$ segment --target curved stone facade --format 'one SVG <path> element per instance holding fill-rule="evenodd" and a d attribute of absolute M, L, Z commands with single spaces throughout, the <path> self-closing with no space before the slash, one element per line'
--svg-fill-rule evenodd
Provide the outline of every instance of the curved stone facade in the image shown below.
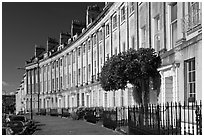
<path fill-rule="evenodd" d="M 183 94 L 188 98 L 190 91 L 186 91 L 185 87 L 189 84 L 188 80 L 185 86 L 183 69 L 185 61 L 191 58 L 195 58 L 196 66 L 196 87 L 195 96 L 196 100 L 202 100 L 199 96 L 201 93 L 201 86 L 199 73 L 201 72 L 201 47 L 202 39 L 196 38 L 201 36 L 202 32 L 202 25 L 198 20 L 202 17 L 198 15 L 195 24 L 198 29 L 190 33 L 188 29 L 182 24 L 185 20 L 186 15 L 190 14 L 188 8 L 192 6 L 191 3 L 184 3 L 180 2 L 176 3 L 154 2 L 117 2 L 115 3 L 107 3 L 100 14 L 96 18 L 93 22 L 88 24 L 81 34 L 75 35 L 67 41 L 67 47 L 62 44 L 57 45 L 58 51 L 51 54 L 47 51 L 43 52 L 43 56 L 40 60 L 37 56 L 31 62 L 26 65 L 27 74 L 26 85 L 26 89 L 28 96 L 28 104 L 30 100 L 30 91 L 32 90 L 35 109 L 39 105 L 40 108 L 63 108 L 84 106 L 89 107 L 100 107 L 129 106 L 135 104 L 132 95 L 132 89 L 128 88 L 124 90 L 105 92 L 100 86 L 98 78 L 99 78 L 102 66 L 108 57 L 131 48 L 137 49 L 142 47 L 147 48 L 154 48 L 162 56 L 162 67 L 158 69 L 161 75 L 161 88 L 157 97 L 157 91 L 150 90 L 150 103 L 166 103 L 165 98 L 169 101 L 184 101 Z M 190 41 L 195 37 L 194 46 Z M 197 3 L 200 10 L 201 8 L 201 3 Z M 174 22 L 171 21 L 175 18 Z"/>

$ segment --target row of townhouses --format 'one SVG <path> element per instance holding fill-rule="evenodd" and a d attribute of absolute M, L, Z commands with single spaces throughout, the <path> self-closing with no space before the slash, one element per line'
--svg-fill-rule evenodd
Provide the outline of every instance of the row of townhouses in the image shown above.
<path fill-rule="evenodd" d="M 71 33 L 60 33 L 60 38 L 59 43 L 56 39 L 48 38 L 46 48 L 38 46 L 35 47 L 35 56 L 26 62 L 25 68 L 26 72 L 21 83 L 20 87 L 17 92 L 18 99 L 17 100 L 18 111 L 23 110 L 30 110 L 30 101 L 32 101 L 32 107 L 34 112 L 39 108 L 68 108 L 84 106 L 87 107 L 105 107 L 130 106 L 135 104 L 132 93 L 133 88 L 130 84 L 125 90 L 111 91 L 106 92 L 102 89 L 99 82 L 100 73 L 104 63 L 107 59 L 113 55 L 131 48 L 135 49 L 144 48 L 154 48 L 161 57 L 162 61 L 162 65 L 158 70 L 161 76 L 161 86 L 159 90 L 150 89 L 149 99 L 149 103 L 153 104 L 171 102 L 192 102 L 202 100 L 202 21 L 202 9 L 201 2 L 110 2 L 106 2 L 102 10 L 97 6 L 88 6 L 86 13 L 86 21 L 84 22 L 73 20 L 71 24 Z"/>

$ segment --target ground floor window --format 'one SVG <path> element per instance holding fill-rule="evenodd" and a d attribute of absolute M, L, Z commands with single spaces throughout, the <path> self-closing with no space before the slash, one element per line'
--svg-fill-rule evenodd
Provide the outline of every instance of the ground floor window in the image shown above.
<path fill-rule="evenodd" d="M 105 93 L 104 95 L 104 99 L 105 105 L 104 103 L 105 107 L 108 107 L 107 98 L 107 93 Z"/>
<path fill-rule="evenodd" d="M 82 106 L 84 106 L 84 93 L 82 93 Z"/>
<path fill-rule="evenodd" d="M 69 95 L 67 95 L 67 107 L 70 107 L 69 102 Z"/>
<path fill-rule="evenodd" d="M 89 103 L 90 97 L 89 99 L 89 95 L 87 95 L 87 107 L 90 107 Z"/>
<path fill-rule="evenodd" d="M 79 92 L 77 95 L 77 107 L 79 107 L 79 100 L 80 102 L 79 96 Z"/>
<path fill-rule="evenodd" d="M 196 74 L 195 65 L 195 58 L 191 58 L 193 59 L 186 60 L 184 63 L 184 74 L 185 82 L 184 86 L 185 86 L 184 91 L 185 93 L 184 92 L 185 101 L 192 102 L 196 101 L 195 100 L 196 94 L 196 76 L 195 72 Z"/>

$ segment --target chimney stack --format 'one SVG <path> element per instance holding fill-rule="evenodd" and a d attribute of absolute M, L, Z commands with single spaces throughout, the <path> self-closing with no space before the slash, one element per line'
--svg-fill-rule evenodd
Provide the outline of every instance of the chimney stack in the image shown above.
<path fill-rule="evenodd" d="M 95 6 L 88 6 L 87 8 L 86 23 L 87 28 L 89 24 L 92 23 L 101 12 L 100 7 L 97 5 L 93 5 Z"/>
<path fill-rule="evenodd" d="M 85 23 L 81 21 L 76 20 L 72 20 L 71 29 L 71 37 L 72 37 L 77 34 L 78 35 L 80 35 L 82 33 L 82 29 L 86 27 Z"/>
<path fill-rule="evenodd" d="M 38 47 L 36 44 L 35 46 L 35 57 L 37 57 L 45 51 L 45 48 L 41 47 Z"/>
<path fill-rule="evenodd" d="M 68 39 L 71 38 L 71 34 L 67 33 L 69 32 L 65 33 L 61 32 L 63 33 L 60 33 L 60 45 L 64 45 L 64 46 L 68 44 Z"/>
<path fill-rule="evenodd" d="M 47 44 L 47 50 L 48 52 L 54 48 L 54 47 L 58 46 L 59 43 L 58 43 L 56 39 L 48 37 Z"/>

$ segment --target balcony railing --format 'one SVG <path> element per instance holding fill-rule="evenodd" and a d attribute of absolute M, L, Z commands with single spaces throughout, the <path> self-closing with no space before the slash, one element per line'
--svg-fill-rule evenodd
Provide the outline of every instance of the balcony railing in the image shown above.
<path fill-rule="evenodd" d="M 198 25 L 202 24 L 202 12 L 199 8 L 199 10 L 193 14 L 189 14 L 185 16 L 182 20 L 183 32 L 186 33 L 191 32 L 189 31 L 194 31 L 194 27 L 195 29 Z"/>

